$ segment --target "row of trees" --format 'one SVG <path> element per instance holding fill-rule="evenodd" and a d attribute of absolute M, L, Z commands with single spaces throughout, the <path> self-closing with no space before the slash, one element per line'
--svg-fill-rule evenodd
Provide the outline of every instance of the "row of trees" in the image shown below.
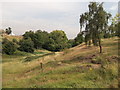
<path fill-rule="evenodd" d="M 38 31 L 35 32 L 35 33 L 32 31 L 27 32 L 22 36 L 24 36 L 23 40 L 21 40 L 22 43 L 23 41 L 24 40 L 31 39 L 34 45 L 32 46 L 36 49 L 42 49 L 40 48 L 46 49 L 52 51 L 59 51 L 64 49 L 68 47 L 68 43 L 67 45 L 68 41 L 68 39 L 65 33 L 63 32 L 65 31 L 59 30 L 54 31 L 50 33 L 49 33 L 45 31 L 38 30 Z"/>
<path fill-rule="evenodd" d="M 33 53 L 35 49 L 45 49 L 51 51 L 60 51 L 65 49 L 68 48 L 75 46 L 83 42 L 84 39 L 83 38 L 82 34 L 78 34 L 76 38 L 71 40 L 68 40 L 68 39 L 64 31 L 60 30 L 56 30 L 49 33 L 45 31 L 37 30 L 36 32 L 30 31 L 25 32 L 24 36 L 23 34 L 23 39 L 19 41 L 18 41 L 15 39 L 14 39 L 11 41 L 5 38 L 2 43 L 3 45 L 3 53 L 10 54 L 8 55 L 14 54 L 15 51 L 18 50 L 26 52 Z"/>

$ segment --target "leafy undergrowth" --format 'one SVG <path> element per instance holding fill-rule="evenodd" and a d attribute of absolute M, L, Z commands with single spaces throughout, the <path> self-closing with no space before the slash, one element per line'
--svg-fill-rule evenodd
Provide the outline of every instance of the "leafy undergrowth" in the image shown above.
<path fill-rule="evenodd" d="M 83 44 L 61 52 L 57 52 L 52 55 L 46 55 L 46 53 L 39 51 L 31 55 L 21 56 L 3 56 L 3 61 L 5 61 L 2 66 L 3 70 L 3 88 L 22 88 L 20 87 L 29 88 L 117 88 L 118 86 L 118 60 L 120 59 L 118 55 L 118 38 L 112 38 L 110 39 L 104 39 L 102 43 L 103 49 L 103 53 L 101 54 L 99 53 L 99 49 L 100 48 L 91 46 L 92 47 L 87 47 Z M 31 58 L 30 62 L 22 62 L 29 57 Z M 41 68 L 40 64 L 41 60 L 43 64 L 43 67 Z M 43 57 L 38 57 L 40 56 L 45 56 Z"/>

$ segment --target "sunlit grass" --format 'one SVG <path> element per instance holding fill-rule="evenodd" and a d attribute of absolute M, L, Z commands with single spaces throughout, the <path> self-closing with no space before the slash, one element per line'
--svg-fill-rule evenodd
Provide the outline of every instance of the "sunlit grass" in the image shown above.
<path fill-rule="evenodd" d="M 22 62 L 24 61 L 26 57 L 40 56 L 46 54 L 46 51 L 42 50 L 43 51 L 37 51 L 33 54 L 23 55 L 25 56 L 19 55 L 13 55 L 11 56 L 7 55 L 3 55 L 3 66 L 2 64 L 3 72 L 3 87 L 19 88 L 23 87 L 26 88 L 30 87 L 35 88 L 113 88 L 118 87 L 118 58 L 119 60 L 118 53 L 117 54 L 118 50 L 117 44 L 118 46 L 117 38 L 113 38 L 109 39 L 104 39 L 102 43 L 103 48 L 103 52 L 101 55 L 99 52 L 99 47 L 92 47 L 94 46 L 88 47 L 84 46 L 80 47 L 80 46 L 75 47 L 72 49 L 56 53 L 52 55 L 47 55 L 43 58 L 44 57 L 39 57 L 29 62 Z M 41 59 L 43 63 L 43 70 L 41 69 L 40 65 Z M 101 64 L 94 63 L 91 61 L 99 62 Z M 96 55 L 92 58 L 90 57 L 94 55 Z"/>

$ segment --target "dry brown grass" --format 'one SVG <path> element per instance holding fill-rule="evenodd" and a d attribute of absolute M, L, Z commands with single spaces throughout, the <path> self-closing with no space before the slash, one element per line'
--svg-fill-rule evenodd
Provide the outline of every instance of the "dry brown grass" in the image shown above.
<path fill-rule="evenodd" d="M 22 36 L 15 36 L 9 35 L 5 35 L 2 37 L 9 39 L 7 40 L 11 40 L 16 39 L 18 41 L 22 39 L 24 37 Z"/>
<path fill-rule="evenodd" d="M 55 54 L 39 58 L 35 60 L 33 60 L 29 62 L 22 62 L 22 60 L 26 57 L 14 58 L 6 57 L 2 59 L 8 59 L 12 61 L 3 63 L 2 68 L 3 66 L 3 87 L 29 87 L 34 85 L 42 87 L 42 86 L 47 87 L 52 86 L 50 87 L 55 87 L 57 86 L 62 87 L 67 86 L 69 87 L 68 83 L 69 84 L 73 85 L 74 83 L 77 85 L 79 85 L 75 87 L 79 87 L 81 88 L 82 86 L 78 86 L 84 84 L 82 85 L 85 87 L 100 87 L 100 86 L 104 87 L 108 87 L 108 85 L 114 81 L 110 80 L 106 81 L 104 79 L 100 80 L 99 79 L 94 83 L 94 81 L 91 80 L 95 79 L 91 77 L 100 77 L 97 73 L 97 69 L 99 70 L 101 66 L 101 64 L 94 64 L 90 62 L 95 56 L 96 59 L 100 59 L 101 56 L 103 57 L 101 59 L 106 60 L 107 58 L 109 62 L 111 62 L 112 63 L 108 65 L 110 65 L 109 68 L 116 72 L 117 68 L 115 67 L 117 64 L 114 59 L 116 59 L 117 55 L 116 57 L 114 56 L 113 58 L 113 54 L 114 54 L 118 55 L 115 53 L 117 50 L 116 45 L 117 47 L 117 41 L 114 39 L 106 39 L 102 41 L 103 47 L 103 54 L 99 54 L 99 47 L 93 47 L 95 46 L 88 47 L 84 44 L 79 45 L 75 47 L 59 52 L 55 52 Z M 40 67 L 40 62 L 42 61 L 43 63 L 43 72 Z M 38 50 L 36 52 L 42 52 L 45 50 Z M 112 65 L 114 67 L 110 68 Z M 110 56 L 107 55 L 110 53 Z M 38 54 L 35 55 L 39 55 L 39 53 Z M 114 82 L 117 83 L 117 81 Z M 67 84 L 62 84 L 65 83 Z M 93 83 L 95 84 L 94 86 Z M 113 46 L 114 44 L 114 48 Z"/>

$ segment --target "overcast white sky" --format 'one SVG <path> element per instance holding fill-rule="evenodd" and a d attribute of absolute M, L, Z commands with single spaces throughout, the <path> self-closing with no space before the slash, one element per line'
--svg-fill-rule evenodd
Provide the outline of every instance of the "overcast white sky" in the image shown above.
<path fill-rule="evenodd" d="M 61 30 L 65 31 L 69 39 L 70 38 L 74 38 L 79 32 L 79 17 L 80 15 L 88 10 L 88 7 L 87 7 L 89 3 L 87 2 L 5 2 L 3 3 L 1 8 L 2 12 L 2 27 L 0 27 L 0 28 L 4 29 L 8 27 L 11 27 L 14 34 L 18 35 L 22 35 L 25 31 L 33 30 L 34 31 L 39 30 L 37 29 L 44 30 L 50 32 L 54 30 Z M 107 12 L 110 12 L 114 17 L 117 12 L 118 7 L 118 3 L 116 2 L 107 2 L 103 4 Z"/>

